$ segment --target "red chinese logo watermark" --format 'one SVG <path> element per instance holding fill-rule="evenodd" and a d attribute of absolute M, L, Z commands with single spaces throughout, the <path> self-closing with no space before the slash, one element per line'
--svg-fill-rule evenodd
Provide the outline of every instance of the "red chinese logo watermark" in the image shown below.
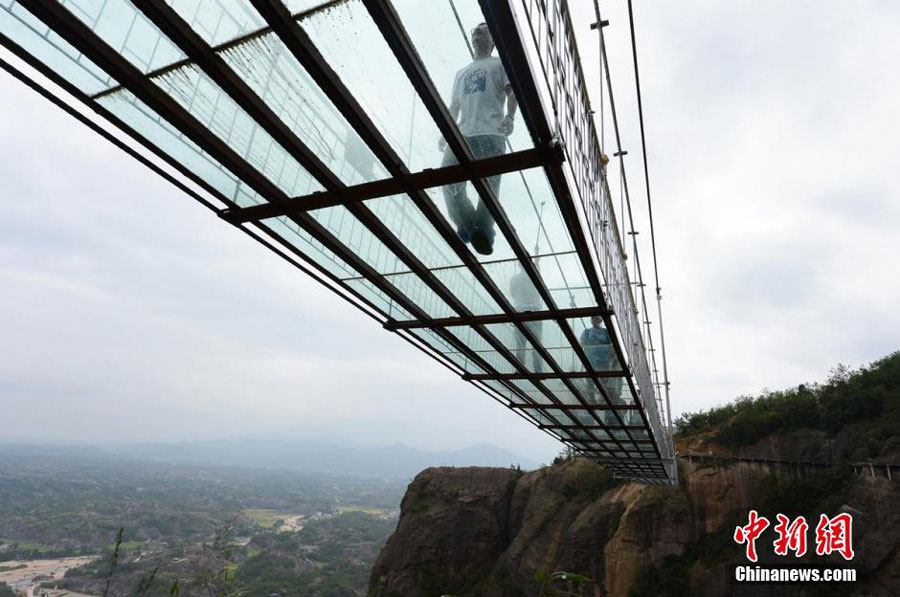
<path fill-rule="evenodd" d="M 816 555 L 824 556 L 837 552 L 846 560 L 852 560 L 854 556 L 852 545 L 852 516 L 848 513 L 842 513 L 830 518 L 822 513 L 815 529 Z M 780 556 L 786 556 L 791 552 L 798 558 L 807 554 L 807 534 L 810 526 L 802 515 L 793 520 L 779 512 L 776 516 L 777 523 L 773 528 L 778 537 L 773 541 L 774 553 Z M 747 559 L 752 562 L 758 562 L 756 541 L 771 524 L 768 518 L 759 515 L 756 510 L 750 510 L 747 525 L 735 527 L 733 539 L 736 543 L 745 545 Z"/>
<path fill-rule="evenodd" d="M 756 540 L 770 524 L 769 520 L 764 517 L 759 517 L 756 510 L 749 511 L 749 523 L 743 527 L 736 527 L 734 534 L 734 540 L 739 544 L 746 543 L 746 557 L 753 562 L 757 562 L 756 545 Z"/>
<path fill-rule="evenodd" d="M 807 553 L 807 533 L 809 526 L 803 516 L 800 516 L 792 522 L 787 516 L 779 513 L 776 516 L 778 523 L 774 528 L 779 537 L 774 541 L 774 551 L 776 555 L 787 556 L 789 551 L 794 551 L 796 557 L 801 557 Z"/>
<path fill-rule="evenodd" d="M 852 516 L 847 513 L 843 513 L 829 519 L 825 514 L 820 515 L 820 520 L 815 530 L 816 538 L 816 555 L 829 555 L 834 552 L 838 553 L 846 560 L 852 560 L 854 553 L 852 547 Z"/>

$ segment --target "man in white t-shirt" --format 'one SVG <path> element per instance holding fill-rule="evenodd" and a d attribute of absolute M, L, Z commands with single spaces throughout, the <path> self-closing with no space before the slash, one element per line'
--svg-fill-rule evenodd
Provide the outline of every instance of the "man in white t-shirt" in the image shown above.
<path fill-rule="evenodd" d="M 494 46 L 487 24 L 483 23 L 472 29 L 471 38 L 473 53 L 473 62 L 458 71 L 454 79 L 451 102 L 449 107 L 450 115 L 457 120 L 459 129 L 476 159 L 492 157 L 505 153 L 507 136 L 512 133 L 517 105 L 515 96 L 500 59 L 492 54 Z M 459 237 L 466 243 L 471 242 L 476 251 L 482 254 L 493 253 L 494 222 L 483 202 L 479 200 L 477 208 L 473 206 L 466 193 L 466 183 L 456 183 L 444 186 L 444 193 L 450 217 L 456 226 Z M 439 146 L 444 153 L 442 167 L 459 163 L 442 137 Z M 496 197 L 499 193 L 500 175 L 488 178 Z"/>

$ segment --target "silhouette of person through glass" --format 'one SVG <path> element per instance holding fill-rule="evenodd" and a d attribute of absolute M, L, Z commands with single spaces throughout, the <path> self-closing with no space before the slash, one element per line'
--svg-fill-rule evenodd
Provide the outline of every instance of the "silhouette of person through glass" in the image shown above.
<path fill-rule="evenodd" d="M 500 58 L 492 55 L 494 44 L 487 25 L 483 22 L 471 31 L 473 61 L 458 71 L 454 79 L 449 110 L 451 117 L 457 121 L 460 132 L 464 136 L 475 159 L 480 159 L 502 155 L 506 149 L 506 137 L 513 132 L 517 102 Z M 472 244 L 477 252 L 487 255 L 492 253 L 495 233 L 493 219 L 481 199 L 475 208 L 466 193 L 466 182 L 446 185 L 443 190 L 450 218 L 457 228 L 457 233 L 463 242 Z M 438 147 L 444 153 L 441 166 L 455 165 L 459 162 L 442 137 Z M 488 178 L 495 196 L 499 196 L 500 174 Z"/>
<path fill-rule="evenodd" d="M 602 317 L 594 315 L 591 319 L 591 327 L 586 328 L 582 333 L 579 340 L 591 365 L 595 371 L 608 371 L 614 368 L 618 362 L 608 332 L 603 323 Z M 621 382 L 619 378 L 611 378 L 603 381 L 605 386 L 613 402 L 621 402 Z M 596 404 L 600 402 L 600 398 L 593 380 L 587 379 L 587 392 L 590 400 Z"/>
<path fill-rule="evenodd" d="M 510 294 L 517 312 L 538 311 L 542 310 L 542 303 L 539 293 L 523 268 L 519 264 L 517 273 L 510 279 Z M 527 368 L 527 358 L 528 344 L 525 336 L 518 327 L 514 327 L 516 344 L 515 357 Z M 523 323 L 531 332 L 537 342 L 541 342 L 543 321 L 531 321 Z M 532 349 L 532 371 L 536 373 L 542 372 L 543 360 L 536 350 Z"/>

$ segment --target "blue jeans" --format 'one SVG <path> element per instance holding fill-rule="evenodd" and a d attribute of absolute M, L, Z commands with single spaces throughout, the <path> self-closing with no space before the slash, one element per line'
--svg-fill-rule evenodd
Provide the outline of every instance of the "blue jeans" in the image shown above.
<path fill-rule="evenodd" d="M 476 209 L 467 196 L 465 182 L 448 184 L 443 187 L 443 191 L 450 219 L 459 229 L 470 233 L 476 226 L 486 229 L 493 229 L 494 221 L 480 197 Z M 489 158 L 504 154 L 506 150 L 506 138 L 501 136 L 486 135 L 467 137 L 466 139 L 475 159 Z M 458 160 L 448 146 L 445 150 L 441 166 L 443 167 L 457 164 Z M 488 180 L 495 196 L 499 198 L 500 175 L 493 175 Z"/>

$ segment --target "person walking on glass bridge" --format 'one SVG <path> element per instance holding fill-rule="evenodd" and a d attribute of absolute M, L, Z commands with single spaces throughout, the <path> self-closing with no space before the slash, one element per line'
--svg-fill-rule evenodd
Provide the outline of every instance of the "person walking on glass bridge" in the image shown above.
<path fill-rule="evenodd" d="M 471 31 L 473 61 L 458 71 L 454 79 L 449 110 L 451 117 L 457 120 L 460 132 L 464 136 L 475 159 L 493 157 L 505 153 L 507 136 L 513 132 L 517 102 L 500 58 L 492 55 L 494 44 L 486 23 L 481 23 Z M 476 209 L 466 194 L 466 182 L 445 185 L 444 194 L 450 218 L 456 227 L 459 237 L 466 243 L 470 242 L 478 253 L 492 254 L 495 233 L 493 220 L 483 201 L 479 200 Z M 439 143 L 440 150 L 444 152 L 442 167 L 459 163 L 442 137 Z M 495 196 L 499 196 L 500 174 L 488 178 Z"/>
<path fill-rule="evenodd" d="M 514 306 L 518 312 L 541 311 L 543 302 L 536 288 L 522 266 L 519 264 L 517 273 L 510 278 L 510 294 L 513 300 Z M 515 342 L 515 356 L 523 366 L 528 367 L 527 358 L 527 352 L 532 352 L 532 372 L 541 373 L 543 369 L 543 359 L 534 348 L 529 348 L 528 340 L 520 329 L 514 326 Z M 536 341 L 540 343 L 542 339 L 543 322 L 538 320 L 523 323 L 525 327 L 530 330 Z"/>
<path fill-rule="evenodd" d="M 580 336 L 579 341 L 594 371 L 609 371 L 614 367 L 617 360 L 609 335 L 608 330 L 604 327 L 602 317 L 595 316 L 591 318 L 591 327 L 586 328 Z M 608 391 L 612 400 L 616 402 L 620 401 L 621 387 L 619 378 L 613 378 L 604 384 Z M 599 400 L 593 380 L 587 379 L 587 385 L 588 395 L 598 404 Z"/>

